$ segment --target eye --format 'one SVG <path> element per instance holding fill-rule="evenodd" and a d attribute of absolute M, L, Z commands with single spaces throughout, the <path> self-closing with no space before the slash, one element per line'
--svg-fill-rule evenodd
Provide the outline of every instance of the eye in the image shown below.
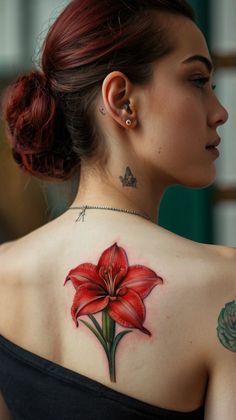
<path fill-rule="evenodd" d="M 200 89 L 205 87 L 208 82 L 209 84 L 210 78 L 208 77 L 199 77 L 195 79 L 192 79 L 191 82 L 194 83 L 194 84 L 197 88 L 201 88 Z M 215 90 L 216 89 L 216 85 L 212 85 L 212 90 Z"/>
<path fill-rule="evenodd" d="M 191 81 L 195 86 L 199 88 L 203 88 L 209 81 L 210 79 L 207 77 L 199 77 L 195 79 L 192 79 Z"/>

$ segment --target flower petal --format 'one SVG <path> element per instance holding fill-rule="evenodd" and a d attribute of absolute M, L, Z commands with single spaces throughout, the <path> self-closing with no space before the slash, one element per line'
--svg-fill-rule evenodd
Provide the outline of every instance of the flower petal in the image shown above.
<path fill-rule="evenodd" d="M 142 299 L 148 296 L 152 289 L 157 285 L 163 283 L 163 279 L 157 275 L 154 271 L 144 266 L 140 265 L 133 265 L 135 266 L 130 266 L 127 274 L 125 278 L 122 282 L 122 287 L 126 286 L 131 289 L 138 293 Z"/>
<path fill-rule="evenodd" d="M 71 313 L 72 317 L 78 327 L 77 317 L 84 315 L 96 313 L 104 309 L 107 305 L 109 301 L 109 297 L 107 295 L 100 287 L 90 283 L 85 283 L 87 284 L 82 285 L 77 289 L 71 309 Z"/>
<path fill-rule="evenodd" d="M 120 295 L 118 295 L 116 300 L 110 301 L 108 308 L 108 312 L 110 317 L 121 325 L 125 327 L 137 328 L 146 334 L 151 335 L 151 334 L 147 329 L 143 327 L 143 323 L 145 318 L 145 307 L 139 295 L 134 290 L 126 288 L 120 288 Z"/>
<path fill-rule="evenodd" d="M 114 284 L 114 291 L 119 284 L 126 275 L 128 270 L 128 263 L 127 256 L 125 250 L 121 247 L 117 246 L 117 243 L 114 243 L 111 247 L 107 248 L 102 254 L 99 260 L 97 268 L 98 268 L 98 273 L 102 275 L 104 268 L 109 269 L 110 266 L 112 269 L 112 277 Z"/>
<path fill-rule="evenodd" d="M 100 286 L 105 290 L 106 290 L 106 286 L 103 280 L 99 275 L 96 265 L 89 263 L 83 263 L 70 271 L 66 278 L 64 285 L 68 282 L 67 281 L 71 280 L 76 290 L 77 288 L 83 284 L 90 282 L 94 284 L 96 284 Z"/>

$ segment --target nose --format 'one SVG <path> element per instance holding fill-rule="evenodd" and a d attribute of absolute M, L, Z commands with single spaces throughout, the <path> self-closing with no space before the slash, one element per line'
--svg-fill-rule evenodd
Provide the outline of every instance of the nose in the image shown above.
<path fill-rule="evenodd" d="M 229 115 L 227 111 L 218 99 L 215 96 L 215 102 L 214 106 L 211 106 L 211 109 L 209 113 L 209 125 L 213 127 L 217 127 L 226 123 L 229 117 Z"/>

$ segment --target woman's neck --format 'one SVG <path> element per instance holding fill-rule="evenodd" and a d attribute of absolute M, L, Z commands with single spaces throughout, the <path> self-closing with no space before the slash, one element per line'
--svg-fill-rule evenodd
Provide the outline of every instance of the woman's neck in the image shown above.
<path fill-rule="evenodd" d="M 78 192 L 71 206 L 81 206 L 87 204 L 87 205 L 106 206 L 131 210 L 143 213 L 150 218 L 152 222 L 157 223 L 161 198 L 164 192 L 165 188 L 157 188 L 156 184 L 153 189 L 151 182 L 138 174 L 138 172 L 127 166 L 124 170 L 119 173 L 106 175 L 99 175 L 97 171 L 89 171 L 81 168 L 81 172 Z"/>

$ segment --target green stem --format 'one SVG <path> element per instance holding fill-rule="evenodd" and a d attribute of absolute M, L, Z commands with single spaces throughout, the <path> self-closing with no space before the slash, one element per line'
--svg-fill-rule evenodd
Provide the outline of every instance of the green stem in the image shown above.
<path fill-rule="evenodd" d="M 113 343 L 115 335 L 115 321 L 110 317 L 108 313 L 107 308 L 105 308 L 102 312 L 102 327 L 103 335 L 107 343 L 108 353 L 108 360 L 109 368 L 110 378 L 112 382 L 116 382 L 115 360 L 115 359 L 112 355 L 112 351 Z"/>
<path fill-rule="evenodd" d="M 115 332 L 115 321 L 110 317 L 108 313 L 107 308 L 105 308 L 102 313 L 102 328 L 104 337 L 108 343 L 112 344 L 114 338 Z"/>
<path fill-rule="evenodd" d="M 112 348 L 113 344 L 109 345 L 108 344 L 109 351 L 109 360 L 108 358 L 109 364 L 109 370 L 111 382 L 116 382 L 116 373 L 115 358 L 112 353 Z"/>

